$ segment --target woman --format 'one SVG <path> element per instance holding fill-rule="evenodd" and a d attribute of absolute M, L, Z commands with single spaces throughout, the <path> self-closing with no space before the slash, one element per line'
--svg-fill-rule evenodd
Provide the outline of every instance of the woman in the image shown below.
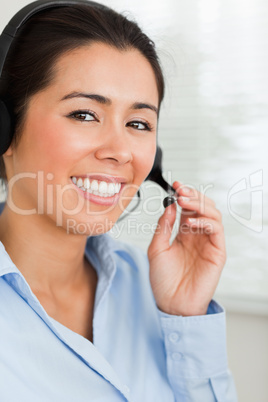
<path fill-rule="evenodd" d="M 232 377 L 227 365 L 225 331 L 225 311 L 212 298 L 226 259 L 224 236 L 220 213 L 212 200 L 200 193 L 187 188 L 177 181 L 173 183 L 182 212 L 179 232 L 174 242 L 169 246 L 170 232 L 176 217 L 176 205 L 169 205 L 161 217 L 146 256 L 134 246 L 113 240 L 106 232 L 111 229 L 151 170 L 154 160 L 159 109 L 164 93 L 163 77 L 153 43 L 140 30 L 137 25 L 108 8 L 92 3 L 82 4 L 52 7 L 34 14 L 19 30 L 4 65 L 1 95 L 12 108 L 14 115 L 14 136 L 2 158 L 2 177 L 7 183 L 7 200 L 0 216 L 1 263 L 0 267 L 0 401 L 7 401 L 165 401 L 236 401 L 236 395 Z M 189 221 L 189 213 L 197 220 Z"/>

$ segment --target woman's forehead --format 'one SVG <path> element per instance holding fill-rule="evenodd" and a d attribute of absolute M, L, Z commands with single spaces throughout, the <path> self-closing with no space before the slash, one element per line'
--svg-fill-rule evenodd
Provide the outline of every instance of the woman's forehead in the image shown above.
<path fill-rule="evenodd" d="M 61 89 L 65 91 L 78 90 L 86 90 L 102 89 L 106 92 L 116 90 L 127 91 L 131 91 L 145 95 L 155 99 L 158 98 L 157 84 L 154 72 L 148 60 L 136 49 L 120 50 L 102 43 L 95 43 L 93 44 L 81 47 L 68 52 L 60 57 L 55 65 L 55 79 L 53 80 L 56 85 L 58 90 Z"/>

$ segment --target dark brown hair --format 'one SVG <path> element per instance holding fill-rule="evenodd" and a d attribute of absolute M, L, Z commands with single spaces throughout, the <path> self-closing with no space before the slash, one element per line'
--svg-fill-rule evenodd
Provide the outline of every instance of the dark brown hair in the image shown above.
<path fill-rule="evenodd" d="M 150 63 L 154 71 L 158 88 L 160 107 L 164 94 L 164 78 L 154 44 L 135 22 L 131 21 L 124 16 L 107 7 L 96 7 L 89 5 L 77 5 L 50 9 L 38 13 L 30 18 L 20 29 L 8 54 L 3 71 L 3 76 L 6 87 L 5 97 L 13 106 L 15 125 L 14 135 L 12 141 L 13 146 L 17 145 L 23 125 L 28 103 L 31 96 L 48 86 L 53 79 L 54 67 L 57 60 L 63 53 L 93 42 L 99 42 L 107 44 L 120 50 L 137 49 Z M 0 157 L 0 177 L 6 180 L 6 173 L 3 158 Z"/>

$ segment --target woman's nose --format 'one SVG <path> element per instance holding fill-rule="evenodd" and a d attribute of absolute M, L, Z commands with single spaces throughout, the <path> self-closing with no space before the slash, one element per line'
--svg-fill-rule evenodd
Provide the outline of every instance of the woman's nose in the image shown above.
<path fill-rule="evenodd" d="M 122 165 L 131 161 L 132 161 L 132 152 L 130 140 L 127 135 L 130 135 L 122 130 L 115 133 L 112 129 L 108 134 L 104 136 L 102 144 L 98 148 L 95 152 L 95 157 L 100 160 L 106 159 L 111 160 L 120 165 Z"/>

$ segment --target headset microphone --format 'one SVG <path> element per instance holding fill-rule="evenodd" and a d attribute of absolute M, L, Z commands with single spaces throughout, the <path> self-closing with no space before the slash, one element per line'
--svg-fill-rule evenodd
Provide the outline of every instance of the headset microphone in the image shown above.
<path fill-rule="evenodd" d="M 163 178 L 162 173 L 162 151 L 161 149 L 158 145 L 157 148 L 153 167 L 152 167 L 151 171 L 147 177 L 146 180 L 150 180 L 155 182 L 159 185 L 166 191 L 170 194 L 163 200 L 163 204 L 165 208 L 175 202 L 176 202 L 176 192 L 171 185 L 167 183 L 167 181 Z"/>

